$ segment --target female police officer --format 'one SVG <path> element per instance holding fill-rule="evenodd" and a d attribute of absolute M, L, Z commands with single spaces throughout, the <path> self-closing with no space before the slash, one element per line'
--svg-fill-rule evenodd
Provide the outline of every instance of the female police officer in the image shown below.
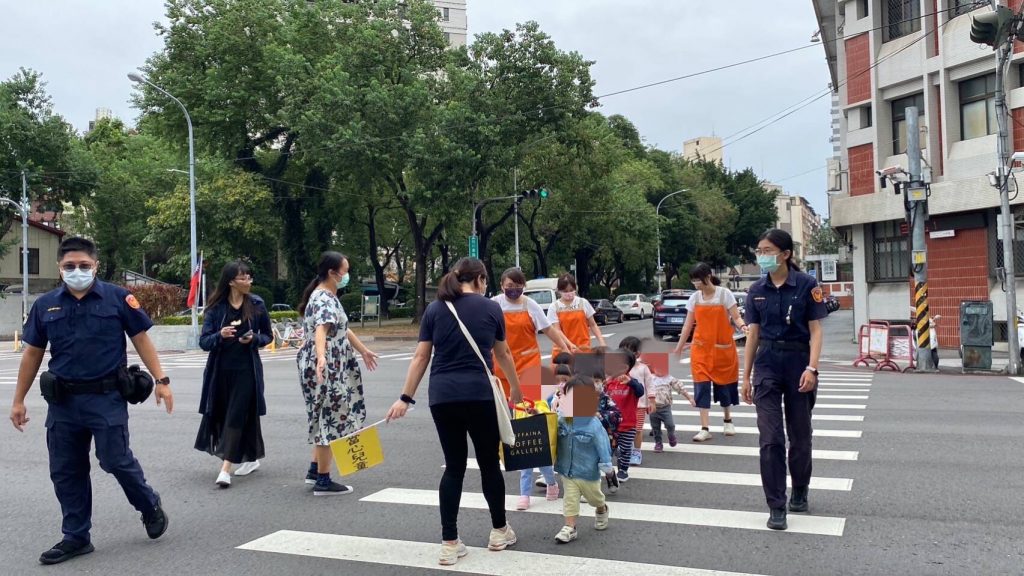
<path fill-rule="evenodd" d="M 172 412 L 173 398 L 153 344 L 146 333 L 152 323 L 135 298 L 124 288 L 96 280 L 97 254 L 93 241 L 74 237 L 65 239 L 59 247 L 59 266 L 64 285 L 39 297 L 28 316 L 24 331 L 24 347 L 10 419 L 16 428 L 22 432 L 28 419 L 24 400 L 37 374 L 48 342 L 51 356 L 46 377 L 55 377 L 57 393 L 47 389 L 48 411 L 46 421 L 50 476 L 63 513 L 63 540 L 39 557 L 42 564 L 55 564 L 95 550 L 90 541 L 92 502 L 89 455 L 91 440 L 95 439 L 96 454 L 102 469 L 115 476 L 131 504 L 142 514 L 142 521 L 149 538 L 159 538 L 167 528 L 167 519 L 156 492 L 147 484 L 140 465 L 129 448 L 127 403 L 118 390 L 117 375 L 127 361 L 124 336 L 127 332 L 138 354 L 157 381 L 155 392 L 157 404 L 164 402 L 168 413 Z"/>
<path fill-rule="evenodd" d="M 793 241 L 789 233 L 774 228 L 761 236 L 756 251 L 758 263 L 767 274 L 749 289 L 745 319 L 749 329 L 745 352 L 745 368 L 742 391 L 744 402 L 755 404 L 760 438 L 760 467 L 763 487 L 770 512 L 767 527 L 778 530 L 786 530 L 787 434 L 789 441 L 788 463 L 793 489 L 789 511 L 805 513 L 808 509 L 807 493 L 812 471 L 811 451 L 811 412 L 815 401 L 818 372 L 817 368 L 822 342 L 820 322 L 827 314 L 821 291 L 814 278 L 801 272 L 793 261 Z"/>

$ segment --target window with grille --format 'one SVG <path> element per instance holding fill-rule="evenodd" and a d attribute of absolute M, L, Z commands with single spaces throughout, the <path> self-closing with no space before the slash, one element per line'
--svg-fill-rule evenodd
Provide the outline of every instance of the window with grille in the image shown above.
<path fill-rule="evenodd" d="M 444 7 L 446 8 L 442 8 L 442 20 L 446 22 L 450 21 L 450 8 Z"/>
<path fill-rule="evenodd" d="M 886 42 L 921 30 L 921 7 L 920 0 L 883 0 L 885 8 L 883 15 L 883 41 Z"/>
<path fill-rule="evenodd" d="M 994 73 L 988 75 L 961 81 L 958 86 L 960 103 L 961 141 L 980 137 L 996 133 L 997 127 L 995 104 L 996 78 Z"/>
<path fill-rule="evenodd" d="M 28 259 L 29 275 L 39 275 L 39 249 L 35 248 L 29 248 Z M 18 249 L 19 274 L 24 274 L 24 263 L 20 249 Z"/>
<path fill-rule="evenodd" d="M 907 150 L 906 125 L 906 107 L 917 106 L 919 119 L 919 126 L 923 126 L 925 114 L 923 93 L 892 101 L 892 127 L 893 155 L 904 154 Z M 927 144 L 923 131 L 919 131 L 919 145 L 922 150 L 926 148 Z"/>
<path fill-rule="evenodd" d="M 900 226 L 900 220 L 872 223 L 872 281 L 905 281 L 910 275 L 909 261 L 909 238 L 901 233 Z"/>
<path fill-rule="evenodd" d="M 858 0 L 858 8 L 857 15 L 858 19 L 865 18 L 869 16 L 869 0 Z"/>
<path fill-rule="evenodd" d="M 968 13 L 987 4 L 980 3 L 978 0 L 955 0 L 953 7 L 953 12 L 951 16 L 953 17 Z"/>

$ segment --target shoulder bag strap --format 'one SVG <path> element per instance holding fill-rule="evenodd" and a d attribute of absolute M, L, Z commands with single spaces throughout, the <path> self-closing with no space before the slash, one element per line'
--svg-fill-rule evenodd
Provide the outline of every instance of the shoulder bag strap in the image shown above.
<path fill-rule="evenodd" d="M 494 378 L 490 368 L 487 364 L 477 344 L 468 329 L 461 320 L 455 309 L 454 304 L 450 301 L 445 301 L 446 305 L 452 313 L 459 325 L 459 326 L 467 341 L 483 365 L 489 378 Z"/>

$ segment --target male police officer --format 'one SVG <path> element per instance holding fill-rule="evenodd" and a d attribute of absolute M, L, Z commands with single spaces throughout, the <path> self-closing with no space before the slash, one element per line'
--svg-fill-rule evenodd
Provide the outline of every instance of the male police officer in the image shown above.
<path fill-rule="evenodd" d="M 97 280 L 97 252 L 93 241 L 78 237 L 64 239 L 59 248 L 59 268 L 65 285 L 41 296 L 34 304 L 24 326 L 24 349 L 10 419 L 20 432 L 29 420 L 24 401 L 38 371 L 48 342 L 50 346 L 49 374 L 44 375 L 52 385 L 49 390 L 40 383 L 50 405 L 46 420 L 50 475 L 63 515 L 63 540 L 39 557 L 42 564 L 55 564 L 95 550 L 90 540 L 92 501 L 90 478 L 90 442 L 95 438 L 96 454 L 102 469 L 114 475 L 131 503 L 141 514 L 147 535 L 155 540 L 165 532 L 168 521 L 156 492 L 146 483 L 141 467 L 129 448 L 127 403 L 119 391 L 118 374 L 127 363 L 125 332 L 146 366 L 157 379 L 155 393 L 157 405 L 164 401 L 167 413 L 172 413 L 173 396 L 152 343 L 146 332 L 153 324 L 134 297 L 126 289 Z"/>

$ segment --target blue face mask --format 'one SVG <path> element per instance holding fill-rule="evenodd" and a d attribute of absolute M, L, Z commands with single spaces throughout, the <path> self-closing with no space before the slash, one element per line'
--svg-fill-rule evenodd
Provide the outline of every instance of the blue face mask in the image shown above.
<path fill-rule="evenodd" d="M 344 288 L 348 285 L 350 281 L 350 277 L 349 273 L 345 273 L 341 278 L 339 282 L 339 288 Z"/>
<path fill-rule="evenodd" d="M 757 263 L 764 272 L 769 273 L 775 272 L 779 268 L 778 259 L 778 255 L 759 255 L 757 258 Z"/>

